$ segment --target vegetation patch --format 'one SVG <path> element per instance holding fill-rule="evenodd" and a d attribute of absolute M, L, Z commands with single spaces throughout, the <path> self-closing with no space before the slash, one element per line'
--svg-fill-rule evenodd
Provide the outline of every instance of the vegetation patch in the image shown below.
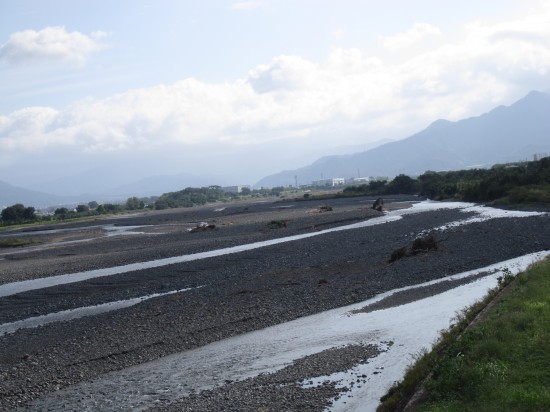
<path fill-rule="evenodd" d="M 267 225 L 269 229 L 275 229 L 286 228 L 287 226 L 287 222 L 284 220 L 271 220 Z"/>
<path fill-rule="evenodd" d="M 11 247 L 20 247 L 32 244 L 40 243 L 39 242 L 29 239 L 14 238 L 12 239 L 0 239 L 0 247 L 4 248 Z"/>
<path fill-rule="evenodd" d="M 423 353 L 418 356 L 414 365 L 410 367 L 401 383 L 395 385 L 383 398 L 377 411 L 389 411 L 402 410 L 415 392 L 422 387 L 422 394 L 410 410 L 427 411 L 525 411 L 550 410 L 550 301 L 550 258 L 514 278 L 508 275 L 501 278 L 499 288 L 491 291 L 483 301 L 476 304 L 458 316 L 456 325 L 444 332 L 432 351 Z M 488 310 L 485 316 L 469 326 L 471 322 L 508 282 L 511 282 L 506 294 L 498 298 Z"/>
<path fill-rule="evenodd" d="M 546 157 L 536 161 L 511 163 L 496 165 L 488 169 L 473 169 L 441 172 L 427 171 L 415 179 L 402 174 L 395 177 L 392 181 L 380 180 L 374 180 L 360 186 L 349 186 L 343 190 L 343 195 L 355 196 L 362 195 L 418 194 L 435 200 L 450 199 L 456 199 L 475 202 L 495 202 L 496 204 L 512 206 L 524 204 L 548 205 L 550 201 L 550 157 Z"/>
<path fill-rule="evenodd" d="M 329 205 L 323 205 L 318 208 L 318 212 L 320 212 L 320 213 L 333 211 L 333 208 Z"/>

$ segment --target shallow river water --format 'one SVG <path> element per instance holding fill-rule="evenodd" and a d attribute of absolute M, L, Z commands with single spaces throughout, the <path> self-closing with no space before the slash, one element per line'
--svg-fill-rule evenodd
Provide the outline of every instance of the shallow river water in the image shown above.
<path fill-rule="evenodd" d="M 77 384 L 37 400 L 28 409 L 36 411 L 62 409 L 64 405 L 78 405 L 81 411 L 99 411 L 141 410 L 203 390 L 223 385 L 226 380 L 240 380 L 281 369 L 297 359 L 329 348 L 358 343 L 377 345 L 384 351 L 366 364 L 358 365 L 351 370 L 328 377 L 311 377 L 315 384 L 330 380 L 352 388 L 346 395 L 335 402 L 331 411 L 370 411 L 375 409 L 379 399 L 395 381 L 401 378 L 413 355 L 423 348 L 430 348 L 441 330 L 447 328 L 457 312 L 481 299 L 489 289 L 496 286 L 498 277 L 506 269 L 514 274 L 525 269 L 529 264 L 548 256 L 550 252 L 539 252 L 417 286 L 424 286 L 447 280 L 466 277 L 485 272 L 490 274 L 482 278 L 440 294 L 404 305 L 367 313 L 351 313 L 354 309 L 359 309 L 392 294 L 412 287 L 387 292 L 367 301 L 306 317 L 210 344 L 203 347 L 168 356 L 161 359 L 107 374 L 93 381 Z M 358 374 L 367 376 L 367 383 L 361 387 L 350 385 Z"/>

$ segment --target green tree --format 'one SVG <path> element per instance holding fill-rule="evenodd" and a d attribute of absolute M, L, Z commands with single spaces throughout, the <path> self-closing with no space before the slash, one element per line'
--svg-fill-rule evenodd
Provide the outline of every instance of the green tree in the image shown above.
<path fill-rule="evenodd" d="M 85 213 L 89 212 L 90 209 L 88 205 L 81 204 L 77 206 L 76 211 L 78 213 Z"/>
<path fill-rule="evenodd" d="M 103 206 L 104 213 L 114 213 L 120 211 L 121 209 L 120 205 L 107 203 L 101 206 Z"/>
<path fill-rule="evenodd" d="M 162 199 L 158 199 L 160 200 L 155 201 L 155 206 L 153 207 L 157 210 L 163 210 L 168 208 L 169 207 L 166 201 Z"/>
<path fill-rule="evenodd" d="M 25 207 L 23 204 L 17 203 L 2 210 L 1 215 L 2 220 L 6 223 L 11 224 L 29 222 L 36 220 L 35 210 L 34 207 Z"/>
<path fill-rule="evenodd" d="M 66 207 L 63 207 L 55 209 L 54 214 L 56 216 L 61 218 L 65 218 L 69 213 L 69 211 Z"/>
<path fill-rule="evenodd" d="M 370 193 L 375 194 L 382 194 L 387 183 L 387 181 L 385 180 L 371 180 L 368 184 L 368 189 Z"/>
<path fill-rule="evenodd" d="M 136 197 L 131 197 L 127 199 L 126 205 L 126 209 L 131 210 L 136 210 L 143 209 L 145 205 L 143 201 Z"/>
<path fill-rule="evenodd" d="M 281 194 L 285 189 L 285 188 L 281 186 L 276 186 L 278 187 L 273 187 L 271 190 L 271 194 L 275 196 L 280 196 Z"/>
<path fill-rule="evenodd" d="M 444 180 L 443 174 L 432 171 L 427 171 L 418 178 L 420 182 L 421 186 L 421 194 L 433 199 L 440 197 L 443 192 Z"/>
<path fill-rule="evenodd" d="M 415 194 L 418 190 L 418 182 L 410 177 L 404 174 L 400 174 L 393 179 L 388 185 L 386 191 L 393 194 Z"/>
<path fill-rule="evenodd" d="M 97 201 L 91 201 L 88 203 L 88 207 L 91 209 L 97 209 L 97 208 L 99 205 Z"/>

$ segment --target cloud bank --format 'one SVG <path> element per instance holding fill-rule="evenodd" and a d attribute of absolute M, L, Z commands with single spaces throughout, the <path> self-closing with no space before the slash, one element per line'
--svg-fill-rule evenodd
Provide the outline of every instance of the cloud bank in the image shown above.
<path fill-rule="evenodd" d="M 8 155 L 15 159 L 24 155 L 61 147 L 77 154 L 130 153 L 134 150 L 178 150 L 199 155 L 217 150 L 221 153 L 235 153 L 244 148 L 267 149 L 276 145 L 306 150 L 310 147 L 358 144 L 357 131 L 361 132 L 363 142 L 384 137 L 405 137 L 439 118 L 456 119 L 478 114 L 500 102 L 511 102 L 533 89 L 545 89 L 550 82 L 550 6 L 544 11 L 512 21 L 497 23 L 475 22 L 465 27 L 460 38 L 442 41 L 445 34 L 433 26 L 419 22 L 404 32 L 380 39 L 381 44 L 391 52 L 437 38 L 439 43 L 425 51 L 398 61 L 370 55 L 356 48 L 334 48 L 322 62 L 311 61 L 297 55 L 282 55 L 251 69 L 242 79 L 224 83 L 208 83 L 190 78 L 167 85 L 132 90 L 100 100 L 82 100 L 60 110 L 47 107 L 26 108 L 0 117 L 0 168 Z M 82 61 L 99 48 L 98 37 L 87 36 L 58 27 L 36 32 L 30 31 L 15 33 L 1 49 L 0 57 L 15 62 L 41 57 Z M 255 172 L 260 177 L 274 169 Z"/>
<path fill-rule="evenodd" d="M 107 35 L 102 31 L 95 32 L 88 36 L 77 31 L 67 32 L 64 27 L 57 26 L 55 27 L 47 27 L 39 31 L 32 30 L 28 30 L 12 33 L 7 42 L 0 47 L 0 59 L 12 64 L 20 64 L 34 61 L 35 60 L 62 60 L 71 61 L 81 64 L 85 62 L 91 53 L 101 50 L 103 46 L 100 41 Z"/>

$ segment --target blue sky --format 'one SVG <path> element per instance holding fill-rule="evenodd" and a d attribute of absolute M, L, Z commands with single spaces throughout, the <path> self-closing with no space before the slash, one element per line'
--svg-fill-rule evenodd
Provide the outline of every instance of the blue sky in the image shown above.
<path fill-rule="evenodd" d="M 0 180 L 35 187 L 64 175 L 84 173 L 102 167 L 132 177 L 170 173 L 208 174 L 236 183 L 253 183 L 268 174 L 305 165 L 322 155 L 360 150 L 379 140 L 404 138 L 439 118 L 454 120 L 480 114 L 500 104 L 509 104 L 533 90 L 548 90 L 550 62 L 550 2 L 537 0 L 463 1 L 325 1 L 303 0 L 199 1 L 55 1 L 3 0 L 0 4 Z"/>

